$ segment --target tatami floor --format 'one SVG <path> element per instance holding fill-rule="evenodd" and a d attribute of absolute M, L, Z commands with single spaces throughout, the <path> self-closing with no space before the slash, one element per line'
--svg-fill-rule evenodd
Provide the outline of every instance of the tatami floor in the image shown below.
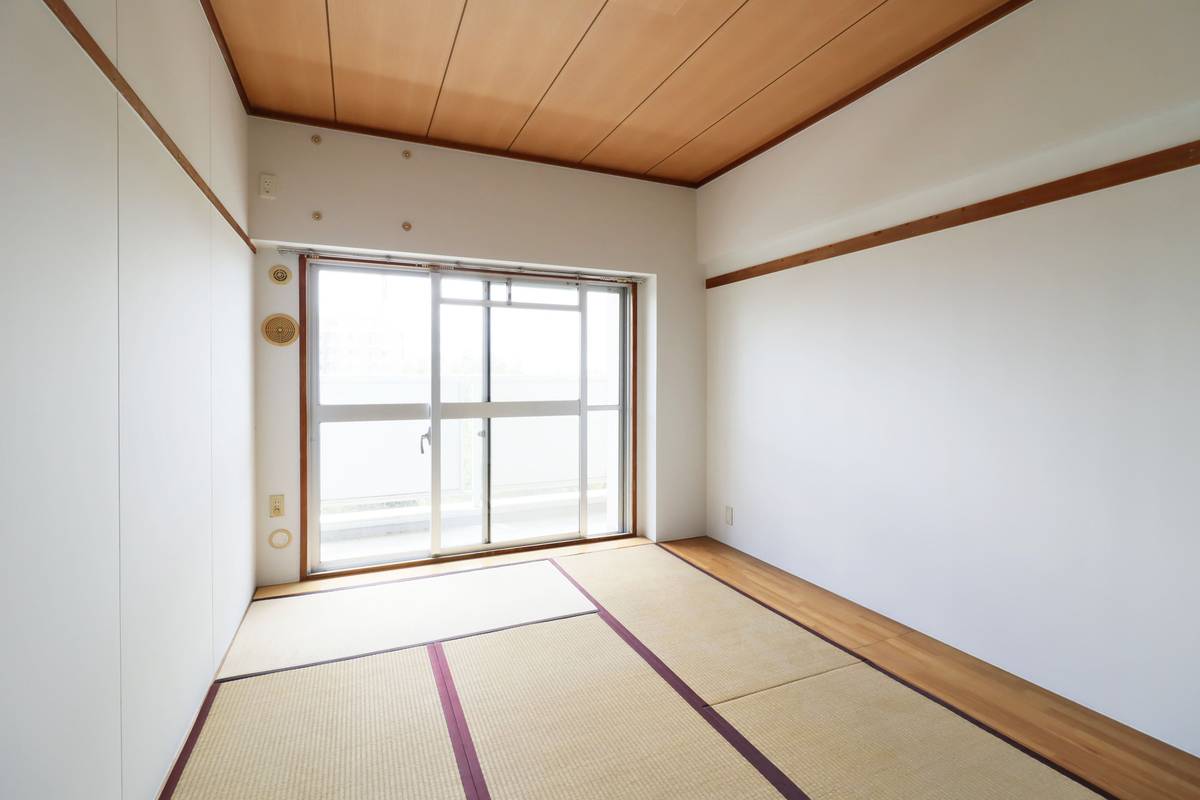
<path fill-rule="evenodd" d="M 252 605 L 163 795 L 178 798 L 767 798 L 996 798 L 1189 797 L 1189 764 L 1181 761 L 1178 787 L 1142 766 L 1140 788 L 1114 786 L 1112 774 L 1068 765 L 1023 741 L 873 657 L 913 632 L 705 538 L 661 546 L 631 539 L 269 588 Z M 838 639 L 849 635 L 868 642 L 853 647 Z"/>

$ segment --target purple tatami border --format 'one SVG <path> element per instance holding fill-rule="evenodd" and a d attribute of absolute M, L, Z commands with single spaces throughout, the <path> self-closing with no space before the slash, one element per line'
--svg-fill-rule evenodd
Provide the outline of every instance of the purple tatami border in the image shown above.
<path fill-rule="evenodd" d="M 894 673 L 870 659 L 841 644 L 809 626 L 761 600 L 656 542 L 655 546 L 712 579 L 848 654 L 874 669 L 1008 744 L 1021 752 L 1107 800 L 1117 800 L 1121 799 L 1084 778 L 1015 740 L 984 722 Z"/>
<path fill-rule="evenodd" d="M 217 682 L 213 682 L 210 687 L 203 701 L 193 725 L 167 779 L 159 796 L 159 800 L 170 800 L 176 788 L 209 714 L 220 686 Z"/>
<path fill-rule="evenodd" d="M 468 800 L 490 800 L 490 796 L 478 757 L 444 651 L 440 642 L 427 645 L 427 649 L 437 685 L 438 691 L 464 790 Z"/>
<path fill-rule="evenodd" d="M 273 668 L 254 672 L 234 675 L 215 679 L 216 683 L 227 683 L 289 671 L 359 659 L 427 646 L 439 643 L 504 631 L 514 628 L 571 618 L 595 613 L 595 610 L 583 610 L 553 617 L 519 622 L 499 627 L 463 633 L 432 640 L 399 645 L 367 652 L 335 657 L 318 661 Z"/>
<path fill-rule="evenodd" d="M 787 800 L 811 800 L 808 796 L 781 770 L 715 710 L 710 706 L 685 682 L 616 618 L 554 559 L 550 562 L 595 606 L 599 617 L 623 640 L 696 711 Z"/>

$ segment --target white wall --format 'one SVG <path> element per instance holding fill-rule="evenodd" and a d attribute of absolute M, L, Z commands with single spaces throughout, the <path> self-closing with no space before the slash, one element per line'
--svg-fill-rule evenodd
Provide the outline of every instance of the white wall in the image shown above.
<path fill-rule="evenodd" d="M 1193 680 L 1200 640 L 1189 610 L 1200 608 L 1200 590 L 1190 567 L 1200 560 L 1195 490 L 1200 481 L 1200 371 L 1199 171 L 1195 168 L 708 291 L 708 530 L 713 536 L 1012 672 L 1193 753 L 1200 753 L 1200 699 Z M 700 190 L 700 248 L 710 274 L 1200 137 L 1198 73 L 1200 6 L 1194 3 L 1042 0 L 1015 13 L 858 102 Z M 734 526 L 724 525 L 725 505 L 734 506 Z"/>
<path fill-rule="evenodd" d="M 4 551 L 14 567 L 4 585 L 0 792 L 5 798 L 142 798 L 156 796 L 253 591 L 253 358 L 249 251 L 39 0 L 15 0 L 0 7 L 0 86 L 5 109 L 20 109 L 2 125 L 4 290 L 0 295 L 6 381 L 0 429 Z M 237 95 L 199 5 L 188 0 L 149 4 L 117 0 L 75 0 L 73 8 L 228 207 L 245 223 L 246 122 Z"/>
<path fill-rule="evenodd" d="M 0 587 L 0 720 L 0 796 L 7 798 L 120 798 L 120 642 L 117 417 L 117 101 L 115 92 L 40 1 L 0 3 L 0 97 L 9 113 L 0 127 L 0 232 L 2 238 L 0 308 L 0 374 L 4 374 L 0 405 L 0 542 L 9 566 Z M 64 768 L 63 753 L 73 754 L 70 768 Z"/>
<path fill-rule="evenodd" d="M 446 257 L 640 273 L 651 277 L 640 296 L 641 410 L 639 416 L 639 529 L 660 539 L 697 535 L 703 531 L 704 439 L 704 284 L 695 263 L 694 192 L 678 187 L 253 118 L 251 125 L 250 177 L 254 196 L 260 171 L 278 175 L 279 195 L 275 200 L 251 199 L 251 233 L 257 240 L 367 249 Z M 298 491 L 298 383 L 295 348 L 280 349 L 259 343 L 259 493 L 287 492 L 289 518 L 259 521 L 259 583 L 295 580 L 298 570 L 297 544 L 280 551 L 263 547 L 264 535 L 284 521 L 297 534 Z M 295 266 L 264 247 L 256 269 L 258 316 L 274 311 L 296 314 L 296 285 L 272 287 L 263 271 L 276 260 Z M 323 137 L 320 146 L 309 141 L 314 132 Z M 323 213 L 321 222 L 311 220 L 313 210 Z M 401 230 L 404 220 L 413 223 L 411 232 Z"/>
<path fill-rule="evenodd" d="M 1192 0 L 1038 0 L 1021 8 L 817 124 L 698 190 L 698 256 L 709 276 L 854 236 L 1189 141 L 1200 134 L 1200 51 L 1195 46 L 1195 32 L 1200 29 L 1200 4 Z"/>

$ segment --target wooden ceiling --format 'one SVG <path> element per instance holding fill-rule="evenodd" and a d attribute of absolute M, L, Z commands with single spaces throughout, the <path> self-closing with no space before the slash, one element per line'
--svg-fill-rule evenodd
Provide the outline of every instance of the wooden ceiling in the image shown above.
<path fill-rule="evenodd" d="M 699 185 L 869 90 L 1029 0 L 496 0 L 204 0 L 249 112 L 692 186 Z"/>

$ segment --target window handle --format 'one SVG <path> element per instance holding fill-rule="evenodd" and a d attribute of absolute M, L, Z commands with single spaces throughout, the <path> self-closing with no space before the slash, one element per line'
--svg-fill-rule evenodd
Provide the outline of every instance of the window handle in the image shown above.
<path fill-rule="evenodd" d="M 431 448 L 432 444 L 431 434 L 432 430 L 431 427 L 425 433 L 420 436 L 419 445 L 421 454 L 425 454 L 425 444 L 427 440 Z"/>

